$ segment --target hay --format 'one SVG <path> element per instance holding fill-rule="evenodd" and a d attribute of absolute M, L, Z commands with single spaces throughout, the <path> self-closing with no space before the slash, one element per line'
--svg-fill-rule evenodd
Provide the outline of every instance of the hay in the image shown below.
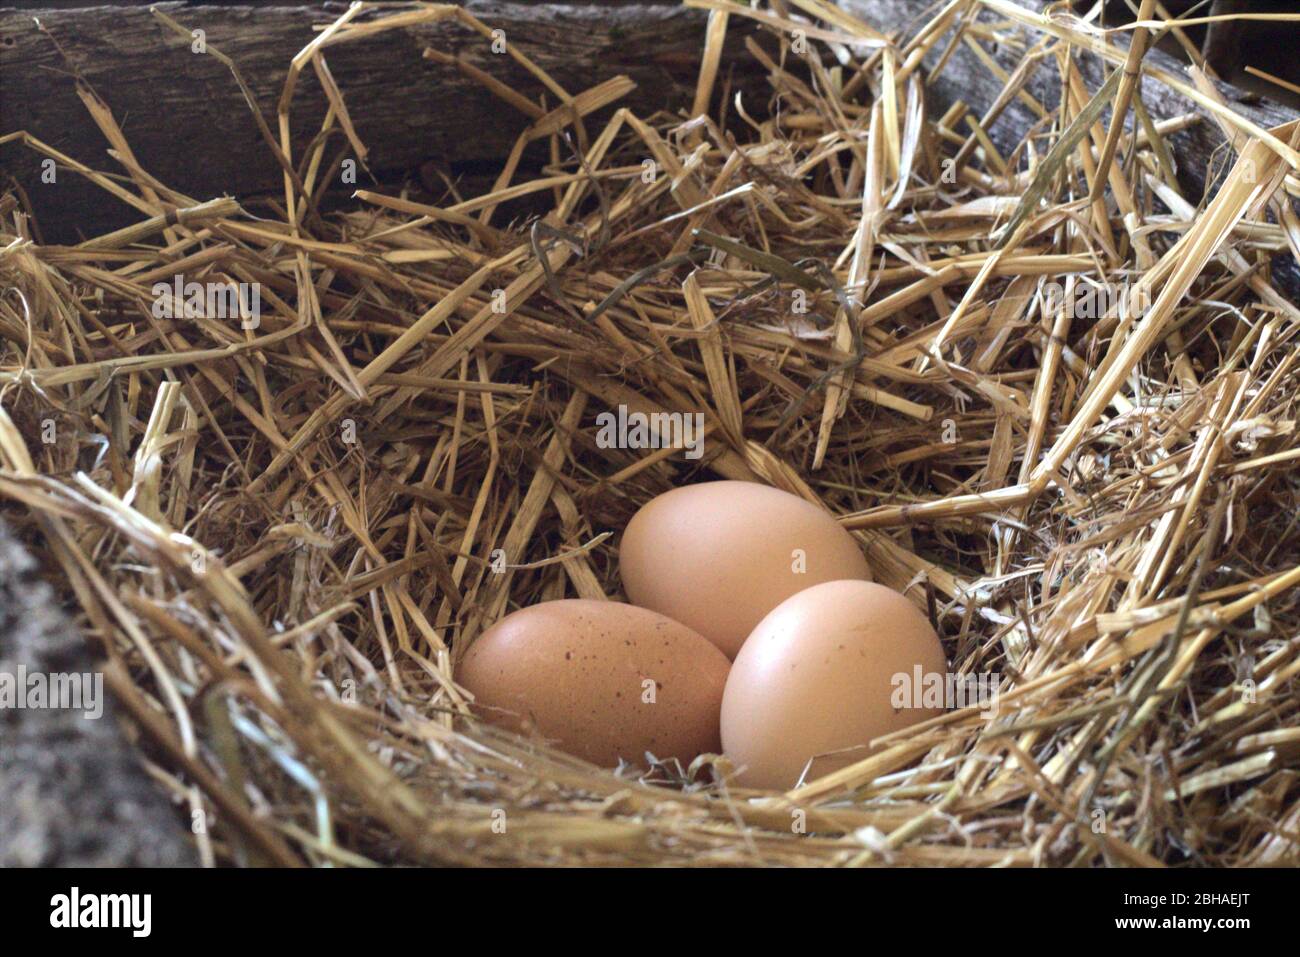
<path fill-rule="evenodd" d="M 364 188 L 337 214 L 318 207 L 342 160 L 325 148 L 332 137 L 364 161 L 348 100 L 325 66 L 331 47 L 430 18 L 453 18 L 491 41 L 491 28 L 457 7 L 355 4 L 295 57 L 277 117 L 256 120 L 284 172 L 284 195 L 251 206 L 182 195 L 142 170 L 109 108 L 87 87 L 82 95 L 121 172 L 98 172 L 21 132 L 10 135 L 140 211 L 140 224 L 71 247 L 35 243 L 21 194 L 4 196 L 0 346 L 0 493 L 9 516 L 58 566 L 87 636 L 104 649 L 108 684 L 138 726 L 149 769 L 193 820 L 205 862 L 329 865 L 386 863 L 807 865 L 1300 864 L 1300 472 L 1300 311 L 1269 282 L 1268 257 L 1300 248 L 1293 209 L 1300 128 L 1253 129 L 1204 85 L 1164 76 L 1224 126 L 1235 157 L 1209 203 L 1180 195 L 1165 137 L 1198 117 L 1153 123 L 1135 90 L 1141 50 L 1161 24 L 1144 1 L 1131 48 L 1087 20 L 1037 14 L 999 0 L 953 0 L 906 37 L 888 37 L 822 0 L 749 8 L 717 0 L 688 0 L 707 11 L 695 117 L 598 112 L 629 90 L 620 78 L 575 95 L 522 57 L 537 86 L 514 90 L 478 66 L 429 50 L 494 91 L 525 128 L 491 192 L 468 200 Z M 881 579 L 933 614 L 955 672 L 1000 675 L 1001 709 L 966 707 L 892 737 L 875 756 L 781 796 L 730 787 L 726 760 L 606 771 L 471 720 L 453 665 L 484 627 L 513 608 L 561 596 L 618 597 L 616 535 L 640 503 L 680 483 L 720 477 L 765 481 L 827 506 L 860 539 Z M 1025 58 L 989 114 L 925 114 L 922 54 L 994 41 L 1024 45 Z M 597 446 L 594 416 L 616 407 L 707 414 L 706 456 Z M 157 316 L 155 283 L 257 283 L 261 316 Z M 756 22 L 748 50 L 770 73 L 772 104 L 729 98 L 720 57 L 727 30 Z M 289 139 L 289 93 L 310 66 L 331 106 L 320 135 L 306 145 Z M 1000 157 L 986 131 L 1017 96 L 1041 117 L 1019 150 Z M 1034 70 L 1059 74 L 1063 102 L 1051 111 L 1022 90 Z M 549 145 L 551 164 L 538 179 L 517 180 L 526 146 Z M 1101 90 L 1087 89 L 1076 64 L 1100 55 L 1115 71 Z M 1070 308 L 1088 289 L 1124 290 L 1094 317 Z M 160 29 L 189 31 L 159 12 Z"/>

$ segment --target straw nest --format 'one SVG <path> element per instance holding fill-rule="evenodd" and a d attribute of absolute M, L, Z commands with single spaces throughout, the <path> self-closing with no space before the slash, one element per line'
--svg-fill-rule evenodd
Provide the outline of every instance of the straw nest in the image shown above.
<path fill-rule="evenodd" d="M 314 67 L 332 107 L 316 140 L 290 143 L 285 113 L 259 124 L 285 172 L 283 195 L 247 204 L 181 195 L 140 168 L 108 107 L 87 89 L 84 98 L 120 169 L 100 173 L 22 133 L 10 134 L 140 212 L 138 225 L 70 247 L 35 243 L 20 194 L 5 195 L 0 312 L 0 489 L 8 516 L 56 567 L 154 776 L 173 796 L 207 862 L 303 864 L 429 863 L 794 865 L 1275 864 L 1300 861 L 1300 642 L 1299 313 L 1270 280 L 1269 257 L 1297 251 L 1297 127 L 1258 130 L 1189 83 L 1207 114 L 1156 124 L 1132 95 L 1146 28 L 1118 32 L 992 0 L 950 2 L 906 36 L 889 38 L 820 0 L 755 8 L 692 0 L 709 11 L 693 114 L 637 116 L 616 107 L 625 82 L 566 92 L 530 62 L 537 89 L 494 88 L 526 127 L 491 192 L 470 198 L 363 188 L 333 213 L 318 204 L 344 157 L 365 154 L 325 65 L 331 46 L 428 18 L 455 18 L 490 42 L 490 27 L 454 7 L 355 5 L 294 58 L 287 85 Z M 955 672 L 1000 677 L 998 711 L 967 707 L 893 737 L 856 765 L 781 795 L 734 788 L 726 759 L 604 770 L 472 720 L 453 665 L 484 627 L 513 608 L 560 597 L 618 598 L 617 531 L 653 494 L 718 476 L 768 482 L 826 506 L 857 536 L 881 579 L 932 614 Z M 985 132 L 998 113 L 926 115 L 920 56 L 933 48 L 991 41 L 1023 45 L 1025 69 L 1005 78 L 1004 106 L 1032 70 L 1054 71 L 1063 94 L 1012 155 L 999 156 Z M 706 413 L 705 454 L 598 447 L 595 415 L 616 408 Z M 1230 145 L 1217 189 L 1205 199 L 1180 194 L 1165 136 L 1189 121 L 1222 122 Z M 200 313 L 160 319 L 155 282 L 257 283 L 261 321 Z M 716 98 L 724 34 L 758 20 L 748 51 L 770 73 L 770 104 Z M 540 179 L 516 176 L 525 145 L 538 142 L 552 158 Z M 1077 70 L 1082 57 L 1103 57 L 1111 79 L 1089 90 Z"/>

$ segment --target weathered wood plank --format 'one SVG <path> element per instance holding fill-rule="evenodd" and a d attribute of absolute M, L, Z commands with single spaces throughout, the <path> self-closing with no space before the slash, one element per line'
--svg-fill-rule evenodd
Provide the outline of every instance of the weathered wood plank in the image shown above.
<path fill-rule="evenodd" d="M 70 156 L 99 169 L 120 172 L 76 92 L 72 73 L 80 74 L 108 102 L 144 168 L 171 187 L 201 198 L 279 190 L 280 174 L 228 69 L 213 57 L 191 52 L 191 44 L 162 26 L 143 6 L 41 11 L 39 29 L 31 11 L 0 10 L 0 130 L 24 129 Z M 488 40 L 457 23 L 441 22 L 397 30 L 330 48 L 325 55 L 363 141 L 370 149 L 369 165 L 377 176 L 390 179 L 432 160 L 458 171 L 495 170 L 529 120 L 454 68 L 421 57 L 426 46 L 461 55 L 534 99 L 546 92 L 542 84 L 504 54 L 493 54 Z M 690 105 L 703 41 L 701 12 L 659 4 L 535 4 L 472 2 L 465 5 L 574 94 L 621 73 L 638 83 L 623 103 L 641 112 Z M 157 6 L 186 27 L 205 30 L 207 40 L 238 63 L 271 127 L 291 57 L 315 36 L 312 26 L 334 20 L 346 7 L 341 4 L 271 7 L 162 5 Z M 0 148 L 0 161 L 29 193 L 48 241 L 72 241 L 130 223 L 137 215 L 71 173 L 60 173 L 55 184 L 41 183 L 38 158 L 22 146 Z M 300 151 L 318 131 L 327 104 L 313 70 L 303 72 L 292 105 L 294 141 Z M 743 23 L 730 36 L 729 56 L 739 64 Z M 741 79 L 760 90 L 762 79 L 752 65 Z M 546 161 L 544 143 L 532 159 Z"/>

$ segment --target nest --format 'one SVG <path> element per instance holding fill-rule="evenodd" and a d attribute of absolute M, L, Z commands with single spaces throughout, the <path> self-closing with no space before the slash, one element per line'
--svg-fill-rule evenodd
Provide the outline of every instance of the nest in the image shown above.
<path fill-rule="evenodd" d="M 1295 172 L 1300 126 L 1260 131 L 1189 83 L 1210 116 L 1154 122 L 1133 93 L 1146 27 L 1125 34 L 996 2 L 950 4 L 906 35 L 889 37 L 819 0 L 757 8 L 692 0 L 707 10 L 695 111 L 638 116 L 616 106 L 629 84 L 617 78 L 573 95 L 511 50 L 548 93 L 511 88 L 464 61 L 527 125 L 491 190 L 473 198 L 362 188 L 332 212 L 320 200 L 364 147 L 325 65 L 332 45 L 421 21 L 452 17 L 492 41 L 491 25 L 449 6 L 354 5 L 295 57 L 279 117 L 256 117 L 284 173 L 284 195 L 247 204 L 182 195 L 142 170 L 107 105 L 87 88 L 83 97 L 122 172 L 99 172 L 22 133 L 10 135 L 140 212 L 139 224 L 68 247 L 35 242 L 20 192 L 3 196 L 0 319 L 0 492 L 6 515 L 54 566 L 156 779 L 170 792 L 205 861 L 218 864 L 1249 865 L 1300 863 L 1300 601 L 1299 312 L 1270 279 L 1269 257 L 1298 249 Z M 654 494 L 717 477 L 767 482 L 826 507 L 860 540 L 878 577 L 932 615 L 955 674 L 998 676 L 998 708 L 964 707 L 890 737 L 859 763 L 781 794 L 736 788 L 725 757 L 604 770 L 472 719 L 453 668 L 475 636 L 509 610 L 557 597 L 618 598 L 617 531 Z M 922 54 L 991 39 L 1023 46 L 1024 61 L 990 114 L 926 114 Z M 618 408 L 705 415 L 705 453 L 601 447 L 595 417 Z M 1230 149 L 1216 190 L 1203 201 L 1181 195 L 1166 136 L 1192 122 L 1222 122 Z M 717 96 L 724 36 L 757 21 L 746 47 L 771 80 L 768 105 Z M 310 65 L 331 105 L 321 135 L 305 145 L 287 138 L 289 92 Z M 986 133 L 1008 101 L 1027 98 L 1041 121 L 1004 157 Z M 1060 105 L 1050 109 L 1024 91 L 1031 68 L 1060 76 Z M 242 291 L 226 312 L 172 284 L 177 278 Z M 530 143 L 551 149 L 543 176 L 517 175 Z M 1106 62 L 1107 82 L 1090 90 L 1078 67 L 1088 57 Z"/>

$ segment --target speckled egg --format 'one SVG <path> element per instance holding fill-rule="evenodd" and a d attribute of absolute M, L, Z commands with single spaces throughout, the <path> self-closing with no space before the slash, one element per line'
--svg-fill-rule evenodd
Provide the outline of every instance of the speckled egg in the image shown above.
<path fill-rule="evenodd" d="M 725 655 L 695 631 L 654 611 L 618 602 L 568 599 L 540 603 L 508 615 L 483 633 L 468 649 L 457 671 L 457 681 L 475 697 L 474 711 L 484 718 L 518 731 L 534 732 L 565 751 L 599 765 L 614 766 L 619 759 L 644 766 L 646 751 L 661 759 L 676 758 L 686 764 L 700 754 L 720 752 L 719 721 L 722 694 L 730 664 Z"/>

